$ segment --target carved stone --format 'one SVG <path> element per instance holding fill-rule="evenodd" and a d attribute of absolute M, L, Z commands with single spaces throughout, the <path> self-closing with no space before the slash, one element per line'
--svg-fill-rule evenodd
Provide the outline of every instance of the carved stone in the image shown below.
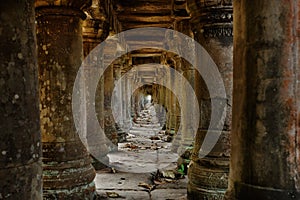
<path fill-rule="evenodd" d="M 197 72 L 195 76 L 196 85 L 195 89 L 199 103 L 200 113 L 200 120 L 192 156 L 192 163 L 188 171 L 189 178 L 188 191 L 188 199 L 223 199 L 227 187 L 229 168 L 230 144 L 232 94 L 232 66 L 233 46 L 232 42 L 233 38 L 232 31 L 232 2 L 215 0 L 206 1 L 202 0 L 189 0 L 188 5 L 191 15 L 191 21 L 195 40 L 206 49 L 216 64 L 223 79 L 226 92 L 227 98 L 223 99 L 216 97 L 211 97 L 203 80 Z M 212 151 L 203 159 L 199 159 L 198 156 L 203 141 L 210 123 L 211 105 L 211 101 L 217 101 L 221 112 L 225 104 L 227 107 L 224 126 L 221 130 L 217 130 L 221 136 Z M 213 176 L 218 177 L 214 179 L 203 178 L 207 176 Z M 214 128 L 218 126 L 213 122 L 212 124 Z M 203 64 L 201 60 L 198 60 L 199 65 Z M 202 162 L 205 160 L 210 162 Z"/>
<path fill-rule="evenodd" d="M 235 56 L 234 63 L 233 117 L 232 136 L 231 165 L 230 181 L 227 199 L 233 200 L 268 199 L 281 200 L 300 199 L 300 185 L 299 178 L 300 174 L 299 161 L 299 56 L 299 34 L 294 33 L 299 30 L 299 1 L 274 1 L 270 0 L 253 3 L 243 0 L 234 2 L 235 14 L 235 35 L 234 39 L 235 47 L 234 52 Z"/>

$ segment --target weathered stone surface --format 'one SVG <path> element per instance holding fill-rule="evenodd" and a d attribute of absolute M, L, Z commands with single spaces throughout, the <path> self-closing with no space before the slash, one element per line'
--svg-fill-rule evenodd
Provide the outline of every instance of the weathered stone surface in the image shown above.
<path fill-rule="evenodd" d="M 83 21 L 83 43 L 84 57 L 85 57 L 98 45 L 107 38 L 107 37 L 109 33 L 109 23 L 107 18 L 106 15 L 104 7 L 104 1 L 93 0 L 92 5 L 88 8 L 86 9 L 85 13 L 87 16 L 86 20 Z"/>
<path fill-rule="evenodd" d="M 91 161 L 85 148 L 80 140 L 75 127 L 72 112 L 72 95 L 73 87 L 77 72 L 81 64 L 82 58 L 82 22 L 80 18 L 82 15 L 79 11 L 71 7 L 49 7 L 37 7 L 37 28 L 39 68 L 41 111 L 41 125 L 43 148 L 43 186 L 44 198 L 53 199 L 90 199 L 94 196 L 95 188 L 93 182 L 95 174 Z M 66 12 L 62 15 L 64 8 Z"/>
<path fill-rule="evenodd" d="M 98 189 L 105 190 L 129 190 L 144 191 L 148 191 L 144 188 L 142 187 L 138 187 L 139 183 L 144 183 L 151 184 L 151 174 L 141 174 L 141 173 L 135 176 L 134 175 L 130 173 L 125 173 L 119 172 L 115 174 L 109 173 L 97 173 L 95 180 L 97 188 L 98 191 Z M 105 179 L 105 182 L 101 181 Z"/>
<path fill-rule="evenodd" d="M 208 1 L 204 0 L 188 0 L 188 6 L 190 10 L 192 27 L 196 41 L 205 48 L 216 64 L 222 77 L 224 86 L 227 98 L 220 98 L 218 94 L 219 88 L 215 88 L 215 95 L 213 96 L 207 89 L 203 80 L 198 73 L 195 77 L 196 83 L 195 89 L 199 103 L 200 113 L 200 120 L 195 142 L 195 146 L 192 158 L 192 162 L 188 172 L 190 180 L 188 187 L 188 199 L 223 199 L 227 186 L 229 167 L 230 143 L 232 94 L 232 57 L 233 53 L 232 48 L 233 35 L 232 33 L 233 9 L 231 0 L 225 1 L 212 0 Z M 202 143 L 207 132 L 208 128 L 221 135 L 218 142 L 210 153 L 204 159 L 199 159 L 198 156 Z M 219 121 L 210 121 L 211 109 L 211 105 L 214 101 L 218 106 L 218 110 L 225 120 L 223 128 L 220 126 Z M 227 106 L 227 112 L 224 112 L 224 106 Z M 197 63 L 203 64 L 201 60 Z"/>
<path fill-rule="evenodd" d="M 157 190 L 153 190 L 155 191 L 151 192 L 151 199 L 160 200 L 167 200 L 165 199 L 172 200 L 185 200 L 187 199 L 186 194 L 186 189 L 159 189 Z"/>
<path fill-rule="evenodd" d="M 99 200 L 122 200 L 126 199 L 127 200 L 136 200 L 140 199 L 147 200 L 151 200 L 150 197 L 149 193 L 145 191 L 139 191 L 121 190 L 112 190 L 114 191 L 108 190 L 97 190 Z M 119 196 L 117 197 L 114 196 Z"/>
<path fill-rule="evenodd" d="M 41 142 L 39 122 L 39 109 L 38 88 L 37 65 L 35 26 L 34 24 L 35 16 L 33 5 L 34 1 L 25 0 L 23 1 L 4 1 L 0 2 L 0 80 L 0 181 L 0 199 L 34 199 L 38 200 L 42 199 L 42 182 L 41 149 Z"/>
<path fill-rule="evenodd" d="M 150 118 L 143 116 L 135 121 L 143 124 L 135 124 L 131 133 L 148 138 L 144 140 L 138 137 L 129 139 L 143 152 L 130 158 L 120 151 L 109 154 L 111 161 L 124 168 L 148 170 L 155 169 L 159 165 L 144 162 L 150 159 L 163 161 L 160 166 L 173 162 L 173 156 L 166 153 L 173 135 L 183 141 L 172 144 L 175 150 L 184 149 L 191 141 L 195 143 L 189 168 L 188 199 L 223 199 L 227 184 L 229 168 L 229 157 L 231 148 L 231 173 L 226 198 L 231 200 L 274 199 L 300 199 L 299 162 L 299 78 L 299 1 L 284 0 L 274 1 L 234 1 L 235 16 L 235 51 L 234 92 L 232 96 L 233 85 L 232 58 L 233 22 L 232 0 L 140 0 L 136 1 L 128 0 L 105 1 L 91 0 L 35 0 L 39 59 L 39 73 L 36 68 L 34 10 L 34 0 L 0 2 L 0 68 L 0 158 L 0 199 L 42 199 L 40 124 L 42 128 L 44 199 L 92 199 L 96 193 L 93 179 L 95 175 L 88 154 L 77 135 L 71 111 L 71 102 L 73 83 L 82 58 L 82 54 L 86 55 L 106 37 L 125 30 L 141 27 L 161 27 L 174 29 L 192 37 L 206 49 L 217 65 L 225 86 L 227 97 L 220 99 L 218 92 L 221 88 L 215 88 L 214 95 L 210 94 L 203 80 L 188 63 L 177 56 L 159 49 L 145 49 L 125 55 L 120 61 L 114 62 L 101 79 L 95 96 L 90 96 L 86 90 L 88 104 L 94 99 L 100 125 L 104 128 L 109 139 L 116 145 L 124 135 L 120 128 L 129 130 L 134 116 L 142 111 L 140 107 L 144 91 L 152 95 L 154 103 L 162 106 L 156 109 L 157 116 Z M 129 73 L 130 80 L 123 84 L 119 102 L 120 120 L 112 118 L 111 96 L 117 80 L 135 66 L 151 62 L 163 64 L 182 72 L 194 88 L 200 104 L 200 126 L 194 142 L 190 134 L 193 130 L 195 112 L 182 117 L 180 111 L 194 106 L 195 102 L 186 95 L 183 107 L 179 107 L 172 91 L 151 82 L 180 85 L 181 80 L 164 80 L 170 71 L 146 67 Z M 101 198 L 107 198 L 107 191 L 114 191 L 129 199 L 186 199 L 185 183 L 158 185 L 152 192 L 137 186 L 141 181 L 151 185 L 150 174 L 140 176 L 119 173 L 96 177 Z M 184 56 L 197 49 L 191 45 L 188 49 L 180 49 L 176 34 L 154 35 L 152 31 L 144 33 L 145 42 L 135 37 L 123 38 L 129 46 L 118 44 L 119 52 L 113 44 L 107 51 L 113 56 L 118 56 L 126 49 L 143 46 L 151 47 L 155 45 L 178 50 Z M 214 148 L 205 158 L 199 159 L 200 148 L 209 126 L 212 102 L 218 102 L 220 112 L 227 105 L 224 128 L 217 122 L 212 123 L 213 133 L 220 133 L 220 138 Z M 97 155 L 108 162 L 106 139 L 92 134 L 87 139 L 90 145 L 89 150 L 98 151 Z M 158 153 L 149 153 L 148 148 L 158 148 L 162 142 L 154 142 L 149 137 L 163 139 L 157 132 L 163 125 L 167 131 L 167 148 L 162 147 Z M 137 95 L 131 96 L 132 88 L 140 80 L 150 85 L 137 91 Z M 40 77 L 41 120 L 38 115 L 37 73 Z M 98 121 L 86 125 L 86 132 L 91 133 Z M 175 135 L 181 122 L 184 129 L 182 134 Z M 233 115 L 233 131 L 230 123 Z M 87 17 L 87 22 L 80 21 Z M 136 145 L 143 140 L 143 145 Z M 101 60 L 106 64 L 108 59 Z"/>
<path fill-rule="evenodd" d="M 112 112 L 112 103 L 111 105 L 112 94 L 114 87 L 113 67 L 111 64 L 106 70 L 103 75 L 104 75 L 104 113 L 103 111 L 104 119 L 104 131 L 107 137 L 113 145 L 109 146 L 110 150 L 116 150 L 118 141 L 118 135 L 117 130 L 115 126 L 115 121 Z"/>
<path fill-rule="evenodd" d="M 234 1 L 235 12 L 234 53 L 234 68 L 233 125 L 230 185 L 228 193 L 229 199 L 276 199 L 280 200 L 291 199 L 296 199 L 300 198 L 299 191 L 299 146 L 298 137 L 299 121 L 298 117 L 299 113 L 298 90 L 299 75 L 297 37 L 294 31 L 299 27 L 296 23 L 298 16 L 299 3 L 292 1 L 254 1 L 250 4 L 245 1 Z"/>
<path fill-rule="evenodd" d="M 84 92 L 85 106 L 87 106 L 82 108 L 86 114 L 85 120 L 86 128 L 87 141 L 89 145 L 89 151 L 93 154 L 92 157 L 93 162 L 92 163 L 93 167 L 97 170 L 104 168 L 108 165 L 109 161 L 107 154 L 109 150 L 106 144 L 106 138 L 104 134 L 99 134 L 98 123 L 103 129 L 104 125 L 104 118 L 103 114 L 104 110 L 104 82 L 103 78 L 100 78 L 97 88 L 92 87 L 95 80 L 91 79 L 95 70 L 91 70 L 95 65 L 94 61 L 88 56 L 92 50 L 105 40 L 108 35 L 109 31 L 109 26 L 105 11 L 103 7 L 104 1 L 93 0 L 91 7 L 86 9 L 85 13 L 88 18 L 83 21 L 82 29 L 83 39 L 83 51 L 86 65 L 84 65 L 85 73 L 84 88 Z M 98 121 L 92 117 L 94 113 L 94 108 L 95 106 L 95 110 L 98 117 Z"/>

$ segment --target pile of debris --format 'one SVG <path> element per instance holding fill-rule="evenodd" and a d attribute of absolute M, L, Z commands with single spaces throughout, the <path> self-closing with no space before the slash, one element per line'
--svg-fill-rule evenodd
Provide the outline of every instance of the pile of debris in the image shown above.
<path fill-rule="evenodd" d="M 143 126 L 143 125 L 147 125 L 151 124 L 152 125 L 156 125 L 160 126 L 158 118 L 157 119 L 155 108 L 153 104 L 151 103 L 147 103 L 145 106 L 145 107 L 138 115 L 133 121 L 137 124 L 139 124 L 142 128 Z M 146 127 L 148 126 L 144 126 Z"/>

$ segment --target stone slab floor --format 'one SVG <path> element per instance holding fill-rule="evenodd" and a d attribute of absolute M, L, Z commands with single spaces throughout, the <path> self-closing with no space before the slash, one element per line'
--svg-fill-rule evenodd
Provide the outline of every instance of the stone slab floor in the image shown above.
<path fill-rule="evenodd" d="M 170 143 L 159 140 L 152 140 L 140 135 L 136 136 L 130 135 L 128 140 L 126 142 L 119 144 L 119 151 L 117 152 L 109 153 L 111 167 L 98 171 L 95 180 L 97 192 L 99 194 L 98 199 L 106 199 L 151 200 L 185 200 L 186 198 L 187 177 L 186 176 L 178 178 L 175 170 L 178 155 L 170 152 Z M 154 135 L 149 134 L 148 137 L 152 137 Z"/>
<path fill-rule="evenodd" d="M 140 119 L 138 123 L 134 123 L 127 137 L 127 141 L 120 143 L 118 147 L 119 151 L 109 153 L 108 156 L 110 159 L 110 168 L 108 168 L 98 171 L 95 180 L 98 199 L 107 199 L 148 200 L 186 200 L 187 177 L 179 174 L 176 170 L 178 155 L 172 152 L 171 149 L 172 144 L 169 138 L 157 123 L 145 123 L 146 120 Z M 149 116 L 144 116 L 145 118 L 149 118 Z"/>
<path fill-rule="evenodd" d="M 120 172 L 112 173 L 107 170 L 98 171 L 95 179 L 98 196 L 98 199 L 115 199 L 142 200 L 186 200 L 186 190 L 187 178 L 183 179 L 177 180 L 171 183 L 165 183 L 160 185 L 156 185 L 151 179 L 152 175 L 148 173 L 143 174 L 125 173 Z"/>

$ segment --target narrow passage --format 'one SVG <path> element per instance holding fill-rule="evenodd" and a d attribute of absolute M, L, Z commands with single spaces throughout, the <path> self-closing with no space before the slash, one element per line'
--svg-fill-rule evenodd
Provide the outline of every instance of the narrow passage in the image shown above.
<path fill-rule="evenodd" d="M 171 151 L 172 140 L 172 136 L 166 134 L 156 116 L 155 107 L 152 103 L 147 103 L 133 121 L 133 125 L 128 134 L 125 141 L 118 144 L 118 151 L 109 153 L 110 163 L 112 167 L 98 171 L 95 179 L 97 191 L 99 195 L 98 199 L 141 199 L 146 200 L 150 199 L 155 200 L 186 200 L 187 177 L 177 169 L 177 163 L 178 155 Z"/>

